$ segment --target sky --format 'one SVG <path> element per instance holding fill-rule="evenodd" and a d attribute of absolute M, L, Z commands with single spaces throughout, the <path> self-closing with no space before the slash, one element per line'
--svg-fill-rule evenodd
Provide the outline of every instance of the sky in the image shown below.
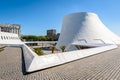
<path fill-rule="evenodd" d="M 105 25 L 111 30 L 115 33 L 119 35 L 120 37 L 120 0 L 0 0 L 0 24 L 20 24 L 21 26 L 21 33 L 24 35 L 46 35 L 46 30 L 51 29 L 56 29 L 59 34 L 61 32 L 62 24 L 63 17 L 68 14 L 79 12 L 91 12 L 96 13 Z"/>

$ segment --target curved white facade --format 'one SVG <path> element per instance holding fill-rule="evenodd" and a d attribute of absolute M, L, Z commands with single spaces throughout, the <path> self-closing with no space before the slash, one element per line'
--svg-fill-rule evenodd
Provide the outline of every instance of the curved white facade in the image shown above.
<path fill-rule="evenodd" d="M 6 45 L 11 46 L 11 45 L 15 46 L 19 46 L 19 45 L 23 44 L 19 38 L 18 34 L 11 33 L 5 32 L 0 32 L 0 45 Z"/>
<path fill-rule="evenodd" d="M 61 33 L 57 44 L 56 47 L 58 49 L 60 49 L 60 46 L 64 45 L 66 46 L 66 50 L 75 50 L 75 46 L 74 48 L 73 44 L 80 44 L 78 45 L 83 44 L 120 44 L 120 38 L 109 30 L 106 26 L 102 23 L 97 15 L 93 13 L 82 12 L 80 13 L 76 13 L 70 14 L 64 17 L 62 27 Z"/>

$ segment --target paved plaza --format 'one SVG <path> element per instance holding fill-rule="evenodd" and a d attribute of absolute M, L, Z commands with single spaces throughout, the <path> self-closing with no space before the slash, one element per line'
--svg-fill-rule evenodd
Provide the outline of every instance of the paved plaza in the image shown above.
<path fill-rule="evenodd" d="M 0 52 L 0 80 L 120 80 L 120 47 L 116 49 L 104 52 L 104 53 L 99 54 L 88 57 L 78 60 L 62 65 L 47 69 L 35 72 L 29 74 L 25 74 L 24 62 L 22 54 L 21 48 L 10 47 L 6 47 L 4 51 Z"/>

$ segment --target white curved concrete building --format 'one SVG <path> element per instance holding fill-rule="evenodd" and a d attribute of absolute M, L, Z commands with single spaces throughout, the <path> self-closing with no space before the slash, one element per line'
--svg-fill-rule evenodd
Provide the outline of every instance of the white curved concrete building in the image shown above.
<path fill-rule="evenodd" d="M 93 13 L 85 12 L 81 12 L 79 13 L 75 13 L 67 15 L 64 17 L 62 27 L 61 34 L 59 38 L 58 42 L 56 46 L 57 49 L 60 49 L 60 46 L 64 45 L 66 46 L 66 50 L 74 50 L 76 49 L 75 45 L 85 45 L 90 46 L 95 45 L 93 46 L 97 45 L 96 46 L 104 44 L 120 44 L 120 38 L 109 30 L 101 21 L 97 15 Z"/>

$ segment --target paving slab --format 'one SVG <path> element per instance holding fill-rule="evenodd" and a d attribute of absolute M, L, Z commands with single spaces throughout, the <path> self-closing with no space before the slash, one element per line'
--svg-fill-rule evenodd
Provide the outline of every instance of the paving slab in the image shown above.
<path fill-rule="evenodd" d="M 50 68 L 43 70 L 28 74 L 25 75 L 24 72 L 24 62 L 23 60 L 21 48 L 13 47 L 6 47 L 4 51 L 0 52 L 0 80 L 120 80 L 120 47 L 119 47 L 116 49 L 104 52 L 100 54 L 95 55 L 85 58 L 78 60 L 62 65 L 51 68 Z"/>

